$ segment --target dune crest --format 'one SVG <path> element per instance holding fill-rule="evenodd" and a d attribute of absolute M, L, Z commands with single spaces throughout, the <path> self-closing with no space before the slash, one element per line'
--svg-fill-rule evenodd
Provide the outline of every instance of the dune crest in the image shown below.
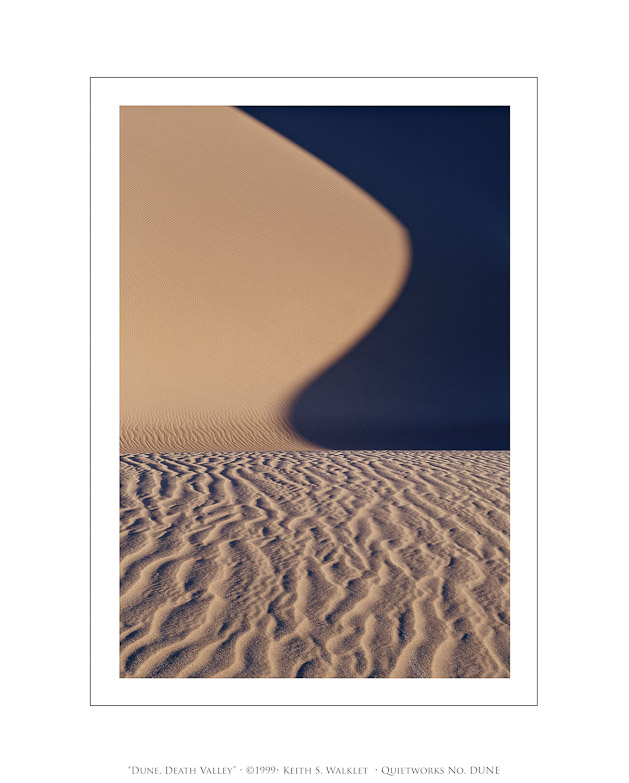
<path fill-rule="evenodd" d="M 121 401 L 121 453 L 247 450 L 291 450 L 316 448 L 292 429 L 288 416 L 291 402 L 304 386 L 353 347 L 373 327 L 394 302 L 409 272 L 410 248 L 406 230 L 385 208 L 339 173 L 293 143 L 237 109 L 226 107 L 132 107 L 121 107 Z"/>
<path fill-rule="evenodd" d="M 274 453 L 137 454 L 121 457 L 121 677 L 509 677 L 509 452 L 346 451 Z"/>

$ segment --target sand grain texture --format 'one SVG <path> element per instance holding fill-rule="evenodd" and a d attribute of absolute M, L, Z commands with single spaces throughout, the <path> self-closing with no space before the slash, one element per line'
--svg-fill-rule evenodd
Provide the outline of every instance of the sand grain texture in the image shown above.
<path fill-rule="evenodd" d="M 121 677 L 361 677 L 509 677 L 509 452 L 335 451 L 300 452 L 131 454 L 121 457 Z"/>

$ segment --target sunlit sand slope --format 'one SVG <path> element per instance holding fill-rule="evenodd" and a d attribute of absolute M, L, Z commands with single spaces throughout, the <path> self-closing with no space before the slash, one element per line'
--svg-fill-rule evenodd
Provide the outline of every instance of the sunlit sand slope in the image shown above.
<path fill-rule="evenodd" d="M 137 107 L 121 107 L 121 237 L 121 380 L 121 453 L 190 451 L 289 450 L 314 447 L 289 425 L 290 406 L 303 387 L 347 352 L 380 320 L 399 294 L 409 271 L 410 248 L 406 230 L 385 208 L 334 169 L 241 111 L 228 107 Z"/>
<path fill-rule="evenodd" d="M 121 677 L 509 677 L 509 452 L 347 451 L 326 452 L 308 451 L 281 453 L 132 454 L 121 458 Z"/>

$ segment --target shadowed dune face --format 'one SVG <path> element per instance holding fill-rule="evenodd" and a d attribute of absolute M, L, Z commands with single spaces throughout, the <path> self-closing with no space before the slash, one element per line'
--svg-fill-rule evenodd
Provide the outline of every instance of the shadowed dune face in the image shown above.
<path fill-rule="evenodd" d="M 385 208 L 334 169 L 239 110 L 227 107 L 121 107 L 121 453 L 306 449 L 318 447 L 290 425 L 290 407 L 300 390 L 352 348 L 387 311 L 402 289 L 411 262 L 407 231 Z"/>
<path fill-rule="evenodd" d="M 414 258 L 411 273 L 395 305 L 359 344 L 305 387 L 293 404 L 290 418 L 295 429 L 308 439 L 334 449 L 509 449 L 509 107 L 286 107 L 246 107 L 246 111 L 311 152 L 370 193 L 402 222 L 410 234 Z"/>
<path fill-rule="evenodd" d="M 121 677 L 481 677 L 509 677 L 509 452 L 310 451 L 275 453 L 138 454 L 121 457 Z"/>

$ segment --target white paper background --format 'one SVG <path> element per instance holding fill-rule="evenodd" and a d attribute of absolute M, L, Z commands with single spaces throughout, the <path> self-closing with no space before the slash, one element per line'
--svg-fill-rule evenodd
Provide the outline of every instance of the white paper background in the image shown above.
<path fill-rule="evenodd" d="M 23 4 L 5 11 L 4 168 L 3 332 L 5 339 L 6 506 L 4 517 L 4 708 L 7 714 L 5 770 L 9 780 L 130 781 L 127 765 L 360 764 L 374 766 L 500 764 L 502 781 L 611 780 L 622 778 L 623 608 L 616 603 L 624 587 L 624 426 L 625 234 L 626 141 L 624 86 L 620 79 L 624 43 L 618 3 L 602 2 L 595 7 L 553 2 L 333 3 L 322 0 L 315 5 L 288 3 L 193 3 Z M 540 84 L 540 707 L 290 707 L 88 707 L 87 487 L 88 213 L 88 77 L 92 75 L 538 75 Z"/>

